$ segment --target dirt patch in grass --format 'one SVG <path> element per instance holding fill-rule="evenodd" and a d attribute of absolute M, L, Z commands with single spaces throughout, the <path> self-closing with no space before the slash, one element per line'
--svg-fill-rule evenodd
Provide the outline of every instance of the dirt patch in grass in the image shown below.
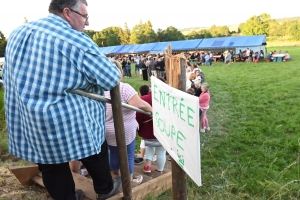
<path fill-rule="evenodd" d="M 28 186 L 22 186 L 12 173 L 10 173 L 9 169 L 5 167 L 0 167 L 0 200 L 22 200 L 27 199 L 34 200 L 41 199 L 46 200 L 51 199 L 45 188 L 42 187 L 38 185 Z"/>

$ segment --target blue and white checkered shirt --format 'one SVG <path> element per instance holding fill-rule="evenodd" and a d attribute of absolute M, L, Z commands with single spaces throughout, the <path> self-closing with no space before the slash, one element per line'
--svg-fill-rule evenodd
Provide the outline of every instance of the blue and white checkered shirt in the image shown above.
<path fill-rule="evenodd" d="M 111 63 L 107 57 L 100 52 L 98 46 L 85 34 L 75 30 L 62 18 L 52 13 L 46 18 L 25 24 L 13 31 L 7 43 L 5 63 L 3 74 L 5 89 L 5 101 L 6 119 L 9 143 L 9 150 L 13 155 L 32 162 L 44 164 L 51 164 L 60 163 L 87 157 L 101 151 L 101 146 L 105 139 L 105 104 L 77 95 L 69 93 L 69 91 L 80 88 L 86 91 L 102 95 L 104 91 L 111 90 L 119 81 L 120 73 L 115 64 Z"/>

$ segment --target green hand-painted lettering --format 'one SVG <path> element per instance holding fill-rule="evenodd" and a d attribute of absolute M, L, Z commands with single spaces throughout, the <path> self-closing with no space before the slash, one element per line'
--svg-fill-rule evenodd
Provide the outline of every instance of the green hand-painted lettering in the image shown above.
<path fill-rule="evenodd" d="M 184 150 L 180 144 L 179 145 L 179 140 L 182 141 L 184 140 L 182 139 L 186 139 L 182 132 L 178 130 L 177 133 L 177 141 L 176 142 L 178 147 L 182 149 L 184 152 Z"/>
<path fill-rule="evenodd" d="M 156 97 L 158 87 L 155 83 L 154 86 L 154 90 L 153 88 L 154 92 L 153 91 L 154 95 L 154 98 L 158 103 L 159 101 Z"/>
<path fill-rule="evenodd" d="M 193 116 L 190 114 L 193 113 L 195 114 L 195 111 L 191 108 L 188 106 L 187 108 L 187 112 L 188 124 L 189 126 L 194 127 L 194 123 L 193 125 L 190 121 L 190 119 L 193 119 Z"/>
<path fill-rule="evenodd" d="M 180 120 L 181 118 L 184 122 L 185 121 L 183 117 L 184 111 L 183 111 L 185 106 L 182 102 L 185 100 L 182 98 L 180 104 L 179 111 L 180 109 Z"/>

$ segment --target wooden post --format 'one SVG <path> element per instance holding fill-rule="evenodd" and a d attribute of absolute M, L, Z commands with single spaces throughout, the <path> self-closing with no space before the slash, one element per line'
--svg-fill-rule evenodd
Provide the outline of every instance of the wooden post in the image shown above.
<path fill-rule="evenodd" d="M 165 55 L 167 79 L 169 85 L 173 87 L 182 91 L 186 91 L 186 78 L 185 59 L 178 57 L 172 57 L 171 48 L 169 44 L 168 48 L 168 52 Z M 185 172 L 177 163 L 177 162 L 172 159 L 172 184 L 173 196 L 173 200 L 186 200 L 187 198 L 187 176 Z"/>
<path fill-rule="evenodd" d="M 120 91 L 120 87 L 118 83 L 111 91 L 110 90 L 112 109 L 113 113 L 114 123 L 116 138 L 118 152 L 119 158 L 120 167 L 122 183 L 123 193 L 123 199 L 126 200 L 132 200 L 131 180 L 128 163 L 127 147 L 126 146 L 125 133 L 123 117 L 121 99 Z"/>

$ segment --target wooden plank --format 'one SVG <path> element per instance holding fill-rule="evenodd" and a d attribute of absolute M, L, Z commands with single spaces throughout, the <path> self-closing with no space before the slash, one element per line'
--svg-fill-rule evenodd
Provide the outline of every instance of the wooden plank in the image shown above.
<path fill-rule="evenodd" d="M 120 90 L 120 86 L 118 83 L 110 92 L 112 108 L 113 115 L 114 121 L 115 134 L 116 138 L 118 154 L 119 155 L 120 171 L 122 175 L 121 177 L 124 196 L 124 200 L 130 200 L 132 199 L 131 184 L 131 180 L 129 170 L 127 155 L 127 148 L 125 138 L 125 132 L 123 116 L 122 111 L 121 97 Z"/>
<path fill-rule="evenodd" d="M 150 195 L 156 197 L 158 196 L 165 191 L 171 188 L 172 184 L 172 172 L 167 172 L 167 173 L 160 176 L 145 183 L 141 184 L 137 186 L 132 189 L 133 200 L 139 200 L 144 199 L 148 196 Z M 123 194 L 121 193 L 117 195 L 116 195 L 113 197 L 109 198 L 109 200 L 119 200 L 123 199 Z"/>
<path fill-rule="evenodd" d="M 153 172 L 149 174 L 146 174 L 142 171 L 143 167 L 142 165 L 138 166 L 136 164 L 135 169 L 134 176 L 141 174 L 143 175 L 143 183 L 138 185 L 134 183 L 132 185 L 133 199 L 142 199 L 150 194 L 153 196 L 157 196 L 166 190 L 171 188 L 172 182 L 172 173 L 169 169 L 165 169 L 164 173 L 161 174 L 156 172 Z M 21 177 L 21 180 L 25 180 L 30 176 L 28 172 L 30 172 L 35 175 L 30 177 L 30 181 L 39 185 L 45 187 L 43 183 L 42 177 L 42 173 L 38 169 L 37 164 L 32 166 L 18 166 L 9 168 L 13 174 L 17 177 Z M 85 177 L 75 173 L 72 173 L 75 184 L 75 189 L 82 189 L 84 193 L 84 200 L 95 200 L 96 196 L 93 185 L 93 182 L 91 178 Z M 119 192 L 118 194 L 110 199 L 123 199 L 123 193 Z M 153 169 L 155 169 L 156 165 L 152 165 Z M 37 173 L 35 173 L 34 169 L 37 169 Z M 21 173 L 25 172 L 26 176 Z"/>
<path fill-rule="evenodd" d="M 143 176 L 143 180 L 141 184 L 142 184 L 151 180 L 152 180 L 152 178 L 148 176 L 145 176 L 144 172 L 143 174 L 142 174 L 135 172 L 134 171 L 133 176 L 142 175 Z M 133 182 L 132 183 L 132 188 L 137 187 L 135 186 L 141 185 Z"/>
<path fill-rule="evenodd" d="M 144 175 L 142 176 L 147 176 L 152 178 L 153 179 L 158 177 L 171 171 L 170 169 L 165 168 L 163 172 L 164 173 L 161 173 L 154 171 L 156 169 L 156 165 L 151 164 L 153 165 L 151 165 L 152 171 L 151 173 L 145 173 L 143 170 L 143 166 L 136 166 L 135 168 L 135 172 Z"/>
<path fill-rule="evenodd" d="M 31 179 L 33 182 L 43 187 L 45 187 L 43 183 L 42 176 L 41 172 L 37 173 L 39 174 L 34 175 Z"/>
<path fill-rule="evenodd" d="M 82 176 L 76 173 L 72 173 L 75 184 L 75 188 L 77 189 L 81 189 L 84 193 L 84 196 L 89 199 L 94 200 L 96 200 L 96 193 L 95 193 L 92 179 Z"/>
<path fill-rule="evenodd" d="M 32 165 L 30 166 L 15 166 L 9 167 L 10 172 L 15 175 L 15 176 L 23 186 L 29 186 L 33 184 L 34 183 L 31 179 L 32 177 L 38 173 L 39 173 L 38 165 Z"/>

